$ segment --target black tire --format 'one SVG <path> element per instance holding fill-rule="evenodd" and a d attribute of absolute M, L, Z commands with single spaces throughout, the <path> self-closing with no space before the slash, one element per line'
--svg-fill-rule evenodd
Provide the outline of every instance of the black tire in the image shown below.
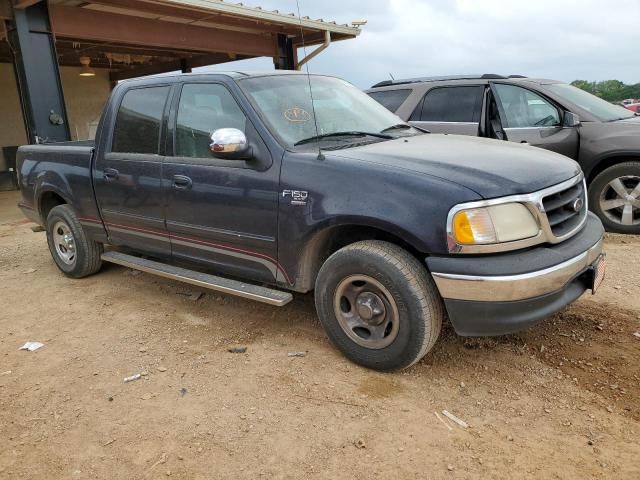
<path fill-rule="evenodd" d="M 396 245 L 381 241 L 361 241 L 345 247 L 331 255 L 322 266 L 316 280 L 315 299 L 318 316 L 329 338 L 344 355 L 356 363 L 369 368 L 385 371 L 404 369 L 418 362 L 434 345 L 439 335 L 445 314 L 444 304 L 430 275 L 417 259 Z M 394 317 L 390 312 L 396 312 L 395 321 L 396 327 L 385 326 L 383 336 L 376 339 L 370 330 L 367 338 L 368 327 L 342 328 L 346 317 L 356 318 L 359 326 L 362 318 L 357 307 L 347 299 L 348 295 L 336 297 L 337 292 L 357 292 L 357 305 L 362 305 L 362 297 L 373 291 L 386 312 L 381 315 Z M 368 347 L 367 342 L 377 342 L 376 348 Z M 395 308 L 390 301 L 388 294 L 395 303 Z M 350 284 L 349 279 L 358 279 Z"/>
<path fill-rule="evenodd" d="M 67 276 L 73 278 L 82 278 L 95 273 L 102 267 L 101 255 L 103 251 L 103 245 L 87 238 L 72 208 L 68 205 L 60 205 L 55 207 L 49 212 L 46 223 L 47 241 L 53 259 L 60 270 Z M 59 238 L 69 234 L 73 235 L 71 241 L 74 248 L 67 248 L 71 245 Z"/>
<path fill-rule="evenodd" d="M 640 161 L 631 161 L 615 165 L 608 168 L 596 176 L 589 186 L 589 203 L 591 211 L 595 213 L 601 220 L 606 230 L 610 232 L 629 234 L 640 234 L 640 207 L 626 207 L 632 209 L 632 221 L 637 222 L 632 225 L 626 225 L 622 223 L 624 206 L 607 210 L 603 209 L 602 200 L 622 199 L 609 184 L 617 179 L 622 179 L 627 191 L 637 185 L 640 178 Z"/>

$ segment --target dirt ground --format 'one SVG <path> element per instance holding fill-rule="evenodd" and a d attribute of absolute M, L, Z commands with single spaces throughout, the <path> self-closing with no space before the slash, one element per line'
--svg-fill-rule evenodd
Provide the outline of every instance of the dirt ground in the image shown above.
<path fill-rule="evenodd" d="M 446 327 L 436 348 L 416 366 L 402 373 L 383 374 L 363 369 L 345 360 L 329 343 L 315 317 L 311 296 L 297 296 L 292 304 L 281 309 L 213 293 L 199 294 L 201 290 L 108 264 L 100 274 L 79 281 L 62 277 L 50 258 L 44 233 L 34 233 L 15 207 L 16 193 L 0 193 L 0 471 L 1 479 L 219 479 L 297 479 L 306 478 L 355 479 L 501 479 L 505 478 L 552 479 L 640 479 L 640 338 L 633 333 L 640 331 L 640 237 L 608 236 L 609 269 L 606 283 L 595 297 L 587 293 L 575 305 L 528 332 L 491 339 L 462 339 Z M 46 345 L 35 353 L 17 350 L 30 339 Z M 466 430 L 443 417 L 444 409 L 471 425 Z M 142 379 L 125 384 L 122 378 L 142 372 Z M 246 353 L 228 353 L 229 347 L 248 346 Z M 288 357 L 288 352 L 307 352 L 305 357 Z"/>

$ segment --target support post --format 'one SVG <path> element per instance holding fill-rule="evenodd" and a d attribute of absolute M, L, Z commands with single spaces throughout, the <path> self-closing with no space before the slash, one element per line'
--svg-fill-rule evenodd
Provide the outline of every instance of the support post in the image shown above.
<path fill-rule="evenodd" d="M 292 70 L 296 69 L 294 48 L 292 39 L 285 34 L 277 34 L 276 44 L 277 42 L 277 55 L 274 59 L 274 65 L 276 69 L 283 70 Z"/>
<path fill-rule="evenodd" d="M 182 73 L 184 74 L 188 73 L 192 73 L 192 68 L 189 63 L 188 59 L 184 58 L 180 60 L 181 70 Z"/>
<path fill-rule="evenodd" d="M 54 37 L 51 28 L 47 1 L 41 1 L 21 9 L 13 8 L 13 22 L 8 22 L 8 37 L 14 57 L 14 66 L 27 133 L 30 143 L 39 143 L 45 141 L 67 141 L 71 139 L 60 76 Z"/>

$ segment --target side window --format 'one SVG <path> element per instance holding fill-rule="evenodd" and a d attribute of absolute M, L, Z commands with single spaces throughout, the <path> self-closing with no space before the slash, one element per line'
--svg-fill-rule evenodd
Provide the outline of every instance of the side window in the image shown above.
<path fill-rule="evenodd" d="M 397 90 L 391 90 L 371 92 L 368 95 L 389 110 L 395 113 L 398 108 L 405 102 L 411 92 L 411 89 L 401 89 Z"/>
<path fill-rule="evenodd" d="M 159 154 L 161 121 L 170 88 L 169 86 L 142 88 L 129 90 L 124 96 L 117 114 L 112 147 L 112 152 L 151 154 Z"/>
<path fill-rule="evenodd" d="M 185 157 L 211 158 L 211 153 L 209 149 L 211 134 L 216 130 L 223 128 L 235 128 L 245 132 L 247 119 L 230 92 L 221 84 L 185 84 L 182 89 L 178 110 L 175 141 L 175 155 Z"/>
<path fill-rule="evenodd" d="M 542 127 L 556 126 L 560 125 L 560 114 L 557 108 L 541 96 L 531 91 L 524 88 L 512 85 L 500 84 L 495 84 L 494 86 L 505 117 L 502 119 L 504 128 L 519 128 Z"/>
<path fill-rule="evenodd" d="M 427 92 L 422 105 L 422 110 L 420 116 L 420 121 L 445 122 L 460 122 L 479 123 L 482 106 L 482 101 L 484 86 L 476 86 L 438 87 Z"/>

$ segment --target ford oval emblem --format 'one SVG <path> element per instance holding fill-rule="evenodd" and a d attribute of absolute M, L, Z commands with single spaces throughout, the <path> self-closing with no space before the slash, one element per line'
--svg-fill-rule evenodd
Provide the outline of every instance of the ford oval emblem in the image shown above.
<path fill-rule="evenodd" d="M 584 201 L 582 198 L 578 198 L 573 202 L 572 207 L 572 209 L 576 212 L 580 212 L 582 209 L 584 205 Z"/>

